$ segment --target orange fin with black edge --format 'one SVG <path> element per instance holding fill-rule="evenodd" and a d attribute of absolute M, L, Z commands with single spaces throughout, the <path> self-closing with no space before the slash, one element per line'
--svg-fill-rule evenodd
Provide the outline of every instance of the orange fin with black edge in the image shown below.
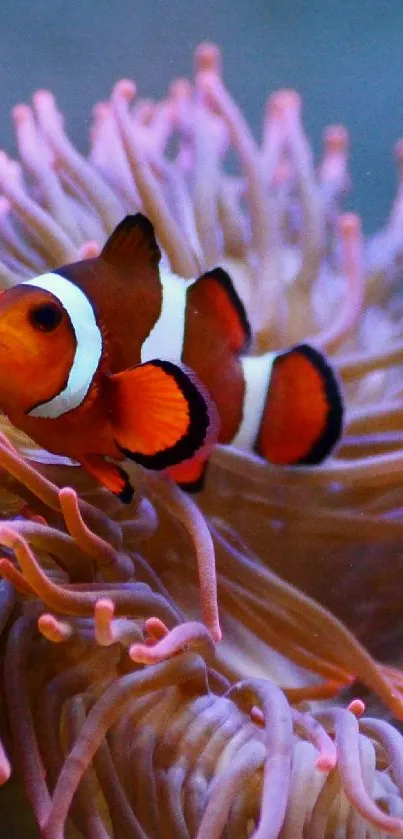
<path fill-rule="evenodd" d="M 320 463 L 329 455 L 341 436 L 343 423 L 343 401 L 334 372 L 322 354 L 309 345 L 302 344 L 276 357 L 273 366 L 266 404 L 256 444 L 256 451 L 272 463 L 278 465 L 312 465 Z"/>
<path fill-rule="evenodd" d="M 153 360 L 112 376 L 108 379 L 111 399 L 111 420 L 117 446 L 127 457 L 152 470 L 163 470 L 189 459 L 200 450 L 209 450 L 218 436 L 218 421 L 216 411 L 204 387 L 191 370 L 168 361 Z"/>
<path fill-rule="evenodd" d="M 133 488 L 125 471 L 115 464 L 105 460 L 104 458 L 98 455 L 88 454 L 80 460 L 81 464 L 85 470 L 106 488 L 118 497 L 123 503 L 127 504 L 131 502 L 134 494 Z"/>
<path fill-rule="evenodd" d="M 143 214 L 139 213 L 135 215 L 127 215 L 119 224 L 109 238 L 101 251 L 100 258 L 118 268 L 126 268 L 132 273 L 137 269 L 139 273 L 144 266 L 157 267 L 162 256 L 156 240 L 153 225 Z"/>
<path fill-rule="evenodd" d="M 204 486 L 206 469 L 208 461 L 204 455 L 197 455 L 190 460 L 170 468 L 166 470 L 169 475 L 178 485 L 182 489 L 189 493 L 196 493 L 202 490 Z"/>
<path fill-rule="evenodd" d="M 188 301 L 197 311 L 206 312 L 214 330 L 222 337 L 232 351 L 236 353 L 246 352 L 250 345 L 251 339 L 251 330 L 245 308 L 228 273 L 222 267 L 217 267 L 199 277 L 193 285 L 188 289 Z"/>

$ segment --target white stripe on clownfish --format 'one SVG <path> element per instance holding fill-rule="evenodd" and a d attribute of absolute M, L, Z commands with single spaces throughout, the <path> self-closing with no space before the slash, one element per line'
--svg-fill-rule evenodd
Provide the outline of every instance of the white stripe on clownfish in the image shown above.
<path fill-rule="evenodd" d="M 274 352 L 268 352 L 260 356 L 245 356 L 240 359 L 243 369 L 245 388 L 243 407 L 243 415 L 237 432 L 231 442 L 232 446 L 245 450 L 253 450 L 257 439 L 264 412 L 266 400 L 272 374 L 273 364 L 278 353 Z"/>
<path fill-rule="evenodd" d="M 186 280 L 172 273 L 166 268 L 160 268 L 160 277 L 162 298 L 160 315 L 143 344 L 141 350 L 141 363 L 161 357 L 177 362 L 182 360 L 186 322 L 187 291 L 195 283 L 196 279 Z M 241 357 L 245 386 L 242 418 L 238 430 L 231 443 L 238 448 L 249 450 L 253 449 L 261 424 L 274 361 L 278 353 L 270 352 L 258 357 Z"/>
<path fill-rule="evenodd" d="M 141 350 L 141 359 L 142 363 L 158 358 L 162 358 L 176 362 L 181 361 L 183 352 L 186 318 L 187 290 L 195 283 L 194 279 L 186 280 L 162 268 L 160 272 L 160 277 L 162 298 L 160 315 L 143 344 Z"/>
<path fill-rule="evenodd" d="M 102 336 L 96 320 L 92 306 L 87 297 L 75 284 L 58 274 L 50 272 L 24 282 L 24 285 L 30 285 L 49 292 L 57 298 L 69 317 L 76 340 L 76 348 L 73 361 L 65 388 L 51 399 L 37 406 L 30 412 L 30 416 L 42 418 L 50 418 L 54 419 L 78 407 L 83 401 L 87 394 L 101 359 L 102 351 Z"/>

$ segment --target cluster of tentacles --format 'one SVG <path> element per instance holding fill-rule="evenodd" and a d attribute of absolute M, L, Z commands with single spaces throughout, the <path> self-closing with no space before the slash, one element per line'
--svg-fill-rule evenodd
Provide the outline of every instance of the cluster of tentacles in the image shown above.
<path fill-rule="evenodd" d="M 0 442 L 0 463 L 5 477 L 4 505 L 14 496 L 26 499 L 19 515 L 0 523 L 1 575 L 0 624 L 6 636 L 3 685 L 8 724 L 0 756 L 0 776 L 4 783 L 10 775 L 9 756 L 15 761 L 42 834 L 47 839 L 63 839 L 68 815 L 84 837 L 247 837 L 296 837 L 309 828 L 311 836 L 328 836 L 341 825 L 349 836 L 359 837 L 364 829 L 383 830 L 389 835 L 403 835 L 403 740 L 396 730 L 384 721 L 362 717 L 364 706 L 358 699 L 347 709 L 323 706 L 312 712 L 301 702 L 331 696 L 357 677 L 380 695 L 396 716 L 403 716 L 403 687 L 399 672 L 377 664 L 340 622 L 313 601 L 280 580 L 212 521 L 208 530 L 195 504 L 182 497 L 174 487 L 143 474 L 136 503 L 122 511 L 115 499 L 85 483 L 79 500 L 73 488 L 60 488 L 25 461 L 6 437 Z M 293 683 L 282 690 L 268 678 L 272 662 L 271 646 L 289 656 L 307 671 L 290 672 Z M 214 571 L 210 537 L 215 540 L 224 641 L 216 646 L 208 627 L 215 623 Z M 161 554 L 166 571 L 182 579 L 182 596 L 173 597 L 162 582 L 157 559 Z M 188 543 L 169 537 L 165 552 L 160 542 L 170 533 L 164 517 L 180 523 Z M 41 471 L 74 473 L 74 467 L 49 465 Z M 193 592 L 201 590 L 201 622 Z M 197 559 L 201 585 L 195 580 Z M 262 675 L 250 675 L 259 665 Z"/>
<path fill-rule="evenodd" d="M 222 82 L 218 49 L 206 44 L 197 50 L 195 81 L 176 80 L 164 102 L 135 101 L 135 84 L 119 81 L 108 101 L 96 105 L 89 156 L 82 156 L 69 140 L 51 93 L 35 93 L 32 108 L 21 104 L 13 110 L 21 162 L 0 154 L 0 281 L 3 287 L 62 263 L 95 254 L 126 212 L 144 211 L 154 223 L 166 260 L 175 272 L 187 278 L 220 263 L 232 273 L 256 334 L 255 352 L 308 339 L 332 356 L 349 402 L 344 440 L 333 458 L 318 470 L 280 470 L 231 449 L 216 450 L 204 492 L 196 504 L 167 482 L 139 470 L 132 477 L 138 493 L 129 508 L 96 486 L 72 463 L 39 450 L 3 419 L 0 443 L 0 622 L 4 660 L 2 676 L 0 781 L 17 768 L 44 839 L 62 839 L 72 828 L 88 839 L 219 839 L 276 839 L 403 836 L 403 738 L 389 722 L 365 716 L 359 699 L 346 709 L 325 702 L 358 683 L 377 695 L 392 716 L 403 720 L 403 674 L 395 667 L 402 641 L 400 563 L 402 530 L 402 307 L 398 289 L 403 241 L 403 186 L 383 231 L 364 244 L 357 216 L 341 213 L 341 202 L 349 186 L 347 131 L 338 125 L 326 130 L 323 160 L 316 171 L 302 124 L 299 97 L 291 90 L 271 94 L 259 146 Z M 355 634 L 310 595 L 314 595 L 350 622 Z M 234 150 L 239 164 L 231 174 L 226 165 L 226 152 Z"/>

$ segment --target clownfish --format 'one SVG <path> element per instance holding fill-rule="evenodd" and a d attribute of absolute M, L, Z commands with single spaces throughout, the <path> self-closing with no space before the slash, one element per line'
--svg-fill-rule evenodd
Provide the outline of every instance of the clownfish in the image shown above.
<path fill-rule="evenodd" d="M 98 257 L 68 264 L 0 293 L 0 408 L 14 424 L 45 449 L 77 460 L 87 472 L 127 503 L 134 493 L 126 473 L 118 464 L 127 457 L 152 470 L 165 470 L 180 485 L 192 492 L 201 488 L 211 448 L 216 441 L 254 451 L 275 465 L 317 464 L 328 455 L 341 435 L 343 403 L 334 373 L 323 356 L 308 344 L 259 356 L 247 355 L 252 336 L 245 309 L 227 272 L 218 267 L 193 280 L 184 280 L 160 266 L 161 255 L 151 223 L 141 214 L 126 217 L 113 232 Z"/>

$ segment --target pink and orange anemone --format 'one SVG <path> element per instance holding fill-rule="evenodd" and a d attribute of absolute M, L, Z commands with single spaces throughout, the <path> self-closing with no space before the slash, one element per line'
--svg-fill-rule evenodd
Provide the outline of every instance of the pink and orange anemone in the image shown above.
<path fill-rule="evenodd" d="M 403 674 L 399 668 L 402 587 L 400 571 L 403 528 L 402 300 L 399 288 L 403 242 L 403 179 L 385 229 L 364 243 L 359 217 L 341 210 L 349 186 L 347 129 L 337 125 L 325 129 L 323 160 L 316 166 L 304 131 L 299 94 L 289 90 L 274 92 L 267 101 L 261 143 L 257 143 L 222 80 L 219 49 L 206 43 L 197 49 L 194 81 L 176 80 L 161 103 L 138 99 L 134 82 L 118 81 L 109 100 L 95 106 L 89 155 L 83 156 L 69 140 L 52 94 L 38 90 L 31 106 L 18 105 L 13 112 L 20 161 L 0 153 L 0 285 L 5 288 L 53 266 L 96 254 L 123 215 L 140 210 L 152 219 L 168 265 L 186 279 L 220 263 L 232 273 L 256 334 L 254 353 L 308 339 L 332 357 L 347 398 L 346 434 L 335 455 L 320 468 L 280 470 L 228 447 L 216 449 L 203 495 L 192 501 L 167 481 L 138 469 L 133 475 L 137 493 L 130 507 L 124 507 L 71 462 L 40 450 L 2 417 L 0 445 L 0 624 L 2 631 L 0 782 L 5 784 L 16 767 L 43 839 L 77 835 L 90 839 L 317 839 L 403 836 L 403 739 L 396 726 L 379 716 L 367 717 L 361 699 L 346 700 L 365 688 L 392 718 L 403 720 Z M 403 174 L 402 143 L 396 145 L 400 179 Z M 232 172 L 227 165 L 227 152 L 237 159 Z"/>

